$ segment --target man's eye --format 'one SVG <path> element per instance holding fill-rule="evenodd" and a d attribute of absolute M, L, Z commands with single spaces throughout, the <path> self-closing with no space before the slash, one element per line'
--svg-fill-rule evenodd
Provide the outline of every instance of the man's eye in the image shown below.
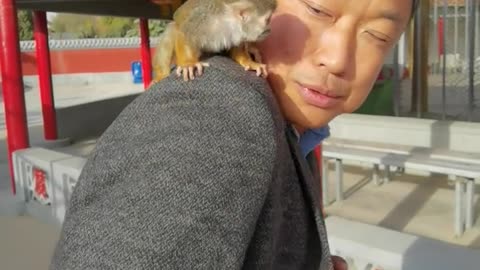
<path fill-rule="evenodd" d="M 328 13 L 319 8 L 318 8 L 307 2 L 305 2 L 306 5 L 309 12 L 316 16 L 319 16 L 330 17 L 332 16 Z"/>
<path fill-rule="evenodd" d="M 317 9 L 311 6 L 309 6 L 309 10 L 314 13 L 318 15 L 327 15 L 328 17 L 328 14 L 319 9 Z"/>
<path fill-rule="evenodd" d="M 381 42 L 387 43 L 389 41 L 388 37 L 385 37 L 384 35 L 377 33 L 369 31 L 365 32 L 371 37 Z"/>

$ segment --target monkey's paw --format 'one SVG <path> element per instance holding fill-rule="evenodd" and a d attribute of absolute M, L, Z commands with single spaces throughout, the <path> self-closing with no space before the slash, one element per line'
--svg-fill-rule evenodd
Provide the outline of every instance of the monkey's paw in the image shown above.
<path fill-rule="evenodd" d="M 262 63 L 262 58 L 260 52 L 260 51 L 257 47 L 251 46 L 248 47 L 248 52 L 253 56 L 253 60 L 258 63 Z"/>
<path fill-rule="evenodd" d="M 185 82 L 186 81 L 193 80 L 195 77 L 195 70 L 197 74 L 200 77 L 203 73 L 203 68 L 209 66 L 209 63 L 203 62 L 199 62 L 191 66 L 178 66 L 176 70 L 176 73 L 178 77 L 182 76 Z"/>
<path fill-rule="evenodd" d="M 252 70 L 256 71 L 256 75 L 259 76 L 266 78 L 268 74 L 267 69 L 265 64 L 255 63 L 257 62 L 250 62 L 252 63 L 244 64 L 243 65 L 243 66 L 245 70 Z"/>

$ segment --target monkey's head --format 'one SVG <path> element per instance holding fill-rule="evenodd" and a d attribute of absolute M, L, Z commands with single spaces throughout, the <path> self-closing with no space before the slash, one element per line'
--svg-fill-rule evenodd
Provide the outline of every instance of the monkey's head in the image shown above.
<path fill-rule="evenodd" d="M 251 42 L 260 41 L 267 37 L 270 32 L 270 28 L 269 25 L 271 16 L 276 7 L 276 0 L 234 0 L 229 6 L 230 12 L 233 12 L 238 24 L 242 41 Z"/>

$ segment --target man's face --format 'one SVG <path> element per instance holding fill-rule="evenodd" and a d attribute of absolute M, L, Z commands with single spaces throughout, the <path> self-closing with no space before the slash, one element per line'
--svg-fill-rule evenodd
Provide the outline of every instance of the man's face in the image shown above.
<path fill-rule="evenodd" d="M 321 127 L 325 125 L 337 115 L 354 111 L 363 103 L 372 88 L 386 56 L 396 43 L 407 24 L 410 16 L 412 3 L 410 0 L 278 0 L 278 6 L 271 20 L 271 33 L 268 38 L 259 44 L 263 62 L 268 66 L 270 83 L 286 118 L 300 129 Z"/>

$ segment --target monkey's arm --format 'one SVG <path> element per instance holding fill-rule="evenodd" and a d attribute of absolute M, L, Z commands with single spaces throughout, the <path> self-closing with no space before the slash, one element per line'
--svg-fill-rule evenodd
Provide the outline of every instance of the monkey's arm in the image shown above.
<path fill-rule="evenodd" d="M 177 70 L 176 72 L 178 76 L 183 76 L 185 81 L 194 79 L 195 71 L 196 71 L 198 75 L 202 75 L 203 71 L 203 67 L 208 66 L 208 63 L 204 63 L 200 62 L 201 51 L 187 39 L 185 33 L 180 28 L 176 22 L 175 22 L 168 25 L 161 37 L 157 45 L 154 56 L 153 67 L 155 74 L 153 82 L 157 82 L 167 77 L 170 73 L 170 67 L 174 58 L 177 66 Z"/>
<path fill-rule="evenodd" d="M 251 52 L 259 55 L 255 48 L 250 48 L 251 44 L 245 43 L 237 47 L 232 48 L 230 51 L 230 57 L 235 61 L 241 65 L 246 70 L 256 70 L 257 76 L 261 76 L 266 77 L 267 75 L 266 65 L 255 61 L 251 58 L 250 53 Z"/>
<path fill-rule="evenodd" d="M 188 40 L 185 35 L 181 30 L 177 28 L 175 39 L 175 53 L 177 69 L 177 76 L 183 76 L 185 81 L 189 80 L 193 80 L 195 76 L 195 70 L 197 71 L 198 75 L 202 75 L 203 71 L 203 67 L 208 66 L 208 63 L 200 62 L 201 51 Z"/>

